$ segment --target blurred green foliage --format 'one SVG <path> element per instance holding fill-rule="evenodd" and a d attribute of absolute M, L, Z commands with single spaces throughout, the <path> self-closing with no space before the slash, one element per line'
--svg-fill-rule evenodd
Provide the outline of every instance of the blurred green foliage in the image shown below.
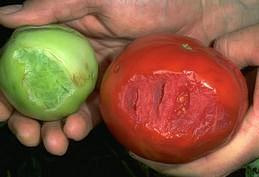
<path fill-rule="evenodd" d="M 245 166 L 246 174 L 245 173 L 246 177 L 259 177 L 259 159 L 257 159 L 255 160 L 254 161 L 250 163 Z"/>

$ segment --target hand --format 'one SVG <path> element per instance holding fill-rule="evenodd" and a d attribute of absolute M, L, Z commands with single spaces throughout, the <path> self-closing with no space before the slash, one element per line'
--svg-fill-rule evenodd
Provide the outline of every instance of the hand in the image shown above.
<path fill-rule="evenodd" d="M 232 172 L 240 168 L 247 163 L 259 157 L 259 141 L 258 143 L 259 135 L 259 71 L 257 70 L 257 75 L 253 98 L 253 102 L 249 109 L 239 130 L 232 140 L 226 145 L 214 152 L 204 157 L 189 163 L 176 165 L 164 164 L 151 161 L 144 159 L 133 154 L 130 155 L 148 165 L 156 170 L 169 175 L 189 177 L 219 177 L 226 176 Z M 214 48 L 230 59 L 241 68 L 248 66 L 259 66 L 259 24 L 253 26 L 231 33 L 225 35 L 216 40 Z"/>
<path fill-rule="evenodd" d="M 149 33 L 164 32 L 173 32 L 190 36 L 201 40 L 204 44 L 209 45 L 216 38 L 224 34 L 256 23 L 259 17 L 258 12 L 258 2 L 251 0 L 245 2 L 237 1 L 221 1 L 217 0 L 213 1 L 201 1 L 193 0 L 193 4 L 188 0 L 174 0 L 170 1 L 164 0 L 134 1 L 136 0 L 126 1 L 92 0 L 68 0 L 64 1 L 54 0 L 28 0 L 21 6 L 8 6 L 0 9 L 0 24 L 13 28 L 27 24 L 40 25 L 50 23 L 64 23 L 74 28 L 83 33 L 90 39 L 92 44 L 96 51 L 101 68 L 105 68 L 110 59 L 114 58 L 131 40 Z M 61 127 L 50 126 L 47 124 L 42 127 L 43 141 L 47 149 L 51 152 L 55 152 L 56 146 L 49 147 L 48 145 L 54 138 L 54 142 L 67 142 L 67 134 L 65 129 Z M 23 131 L 32 142 L 37 142 L 35 139 L 39 140 L 39 133 L 35 136 L 27 132 L 29 128 L 21 130 L 22 125 L 17 119 L 12 121 L 10 117 L 9 122 L 10 127 L 14 127 L 14 132 L 18 133 Z M 29 130 L 37 130 L 38 133 L 40 128 L 38 123 L 30 119 L 26 118 L 24 120 L 33 122 Z M 60 149 L 64 149 L 66 143 L 61 143 Z M 80 132 L 84 128 L 78 128 L 76 132 Z M 65 126 L 71 127 L 66 120 Z M 20 141 L 26 145 L 26 141 L 23 139 Z M 94 115 L 89 119 L 94 120 Z M 45 134 L 49 134 L 47 139 Z M 5 119 L 9 118 L 7 115 Z"/>

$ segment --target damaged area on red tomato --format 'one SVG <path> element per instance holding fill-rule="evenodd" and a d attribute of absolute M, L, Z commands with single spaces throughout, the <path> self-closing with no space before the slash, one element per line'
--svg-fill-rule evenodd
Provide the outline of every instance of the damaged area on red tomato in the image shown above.
<path fill-rule="evenodd" d="M 168 139 L 175 138 L 185 138 L 192 134 L 192 139 L 198 140 L 202 137 L 224 128 L 229 126 L 229 122 L 224 119 L 226 115 L 223 107 L 217 97 L 217 90 L 208 83 L 204 81 L 193 71 L 174 72 L 166 71 L 159 71 L 149 75 L 136 74 L 129 80 L 127 85 L 122 90 L 120 94 L 120 107 L 128 113 L 133 121 L 135 121 L 137 125 L 145 126 L 146 128 L 151 129 Z"/>

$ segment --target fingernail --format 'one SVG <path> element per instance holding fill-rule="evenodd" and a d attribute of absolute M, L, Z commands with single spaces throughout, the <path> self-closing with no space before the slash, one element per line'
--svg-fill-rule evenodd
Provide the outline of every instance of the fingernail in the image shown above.
<path fill-rule="evenodd" d="M 18 4 L 16 5 L 11 5 L 0 7 L 0 14 L 6 15 L 14 13 L 20 10 L 21 8 L 22 10 L 23 5 Z"/>

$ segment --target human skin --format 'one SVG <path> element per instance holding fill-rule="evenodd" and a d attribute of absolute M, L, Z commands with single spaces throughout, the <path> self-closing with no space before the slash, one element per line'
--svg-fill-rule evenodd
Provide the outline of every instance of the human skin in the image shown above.
<path fill-rule="evenodd" d="M 87 36 L 95 49 L 100 66 L 100 71 L 104 71 L 111 60 L 130 42 L 136 38 L 147 34 L 161 32 L 171 32 L 189 36 L 197 39 L 207 46 L 213 43 L 215 48 L 230 59 L 241 68 L 248 66 L 257 66 L 259 59 L 258 53 L 259 35 L 259 27 L 255 24 L 259 23 L 259 2 L 255 0 L 229 0 L 225 1 L 215 0 L 134 0 L 116 0 L 112 1 L 108 0 L 26 0 L 23 5 L 8 6 L 0 8 L 0 24 L 12 28 L 24 25 L 40 25 L 52 23 L 63 23 L 76 29 Z M 40 124 L 34 120 L 23 116 L 14 110 L 1 94 L 0 103 L 0 121 L 7 121 L 10 128 L 20 142 L 27 146 L 37 146 L 41 139 L 49 152 L 58 155 L 63 155 L 68 147 L 69 139 L 80 140 L 84 138 L 94 126 L 101 121 L 98 109 L 98 88 L 94 93 L 85 103 L 78 112 L 66 118 L 64 122 L 59 121 Z M 247 162 L 257 157 L 259 153 L 257 139 L 259 135 L 258 129 L 259 105 L 258 80 L 255 87 L 254 100 L 239 130 L 233 140 L 210 155 L 187 164 L 175 165 L 151 162 L 132 155 L 135 158 L 163 173 L 179 176 L 224 176 L 239 168 Z"/>

